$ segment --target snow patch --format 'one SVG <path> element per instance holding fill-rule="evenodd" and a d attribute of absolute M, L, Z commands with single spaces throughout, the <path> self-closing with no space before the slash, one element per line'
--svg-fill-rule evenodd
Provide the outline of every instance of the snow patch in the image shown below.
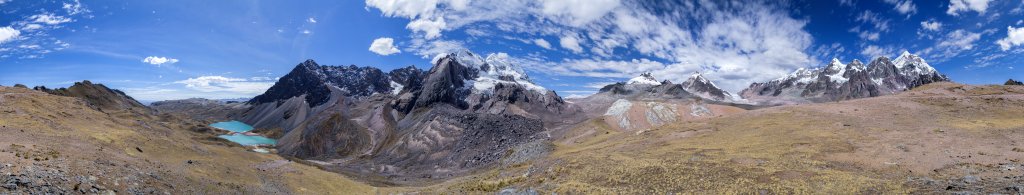
<path fill-rule="evenodd" d="M 499 84 L 514 85 L 518 85 L 530 90 L 535 91 L 541 94 L 547 94 L 547 89 L 532 82 L 521 67 L 513 63 L 508 54 L 504 53 L 493 53 L 488 55 L 485 59 L 467 50 L 463 50 L 454 54 L 457 61 L 461 64 L 467 67 L 479 70 L 479 76 L 471 81 L 466 82 L 471 84 L 475 92 L 489 93 L 493 91 L 494 87 Z"/>
<path fill-rule="evenodd" d="M 400 93 L 403 90 L 404 86 L 405 85 L 402 85 L 393 81 L 390 81 L 390 85 L 392 89 L 391 93 L 392 95 L 396 95 Z"/>
<path fill-rule="evenodd" d="M 660 85 L 661 83 L 656 80 L 651 74 L 652 73 L 644 73 L 637 77 L 631 79 L 626 83 L 629 84 L 634 84 L 653 85 Z"/>

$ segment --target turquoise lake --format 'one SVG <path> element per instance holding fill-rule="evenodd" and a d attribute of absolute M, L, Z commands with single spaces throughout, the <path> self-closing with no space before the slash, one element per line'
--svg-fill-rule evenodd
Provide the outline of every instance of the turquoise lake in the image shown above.
<path fill-rule="evenodd" d="M 209 125 L 212 127 L 239 133 L 240 134 L 226 135 L 221 135 L 217 137 L 219 137 L 243 145 L 247 146 L 254 145 L 275 145 L 277 140 L 261 136 L 245 135 L 240 133 L 251 131 L 253 127 L 249 125 L 239 121 L 228 121 L 224 122 L 218 122 Z"/>
<path fill-rule="evenodd" d="M 237 121 L 231 120 L 233 121 L 220 122 L 214 123 L 209 125 L 209 126 L 220 129 L 236 132 L 245 132 L 250 131 L 254 128 L 253 127 L 249 125 L 239 121 Z"/>
<path fill-rule="evenodd" d="M 243 145 L 247 146 L 254 145 L 276 145 L 276 140 L 269 138 L 261 136 L 253 136 L 238 134 L 233 135 L 221 135 L 217 137 L 219 137 Z"/>

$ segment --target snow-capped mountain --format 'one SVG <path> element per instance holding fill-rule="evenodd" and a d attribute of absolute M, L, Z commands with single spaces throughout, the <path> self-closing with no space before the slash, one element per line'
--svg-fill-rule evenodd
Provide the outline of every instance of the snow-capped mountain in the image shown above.
<path fill-rule="evenodd" d="M 721 89 L 711 81 L 698 72 L 695 72 L 689 76 L 687 80 L 679 84 L 675 84 L 667 80 L 659 82 L 651 73 L 644 73 L 625 82 L 616 83 L 604 86 L 599 90 L 598 94 L 607 93 L 622 96 L 642 96 L 650 98 L 654 97 L 661 98 L 691 98 L 695 96 L 707 100 L 724 101 L 730 101 L 734 100 L 733 95 L 728 92 Z"/>
<path fill-rule="evenodd" d="M 658 85 L 662 84 L 659 82 L 653 77 L 651 73 L 647 72 L 648 73 L 643 73 L 639 76 L 631 79 L 626 82 L 626 84 L 633 84 L 652 85 Z"/>
<path fill-rule="evenodd" d="M 730 100 L 734 99 L 732 94 L 728 92 L 723 90 L 716 85 L 711 81 L 706 78 L 699 72 L 694 72 L 688 79 L 681 84 L 685 90 L 693 94 L 701 97 L 706 99 L 722 101 Z"/>
<path fill-rule="evenodd" d="M 775 104 L 830 101 L 870 97 L 896 93 L 929 83 L 935 82 L 948 81 L 947 77 L 939 73 L 923 59 L 908 52 L 904 52 L 892 62 L 886 57 L 878 57 L 866 66 L 857 59 L 845 65 L 837 59 L 833 59 L 826 67 L 810 69 L 799 69 L 784 77 L 762 83 L 754 83 L 740 93 L 743 98 L 756 102 Z"/>

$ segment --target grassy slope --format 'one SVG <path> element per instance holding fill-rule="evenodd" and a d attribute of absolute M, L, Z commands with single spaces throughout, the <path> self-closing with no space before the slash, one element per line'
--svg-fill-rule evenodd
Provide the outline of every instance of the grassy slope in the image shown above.
<path fill-rule="evenodd" d="M 185 193 L 258 193 L 338 194 L 369 193 L 375 190 L 370 186 L 352 181 L 340 175 L 319 170 L 313 167 L 291 162 L 275 155 L 248 152 L 244 148 L 210 139 L 209 135 L 193 133 L 180 124 L 161 122 L 154 116 L 125 111 L 119 111 L 108 114 L 91 109 L 78 99 L 51 95 L 26 89 L 0 87 L 0 133 L 4 134 L 0 139 L 0 148 L 4 148 L 0 160 L 14 164 L 14 168 L 31 166 L 52 167 L 69 172 L 71 176 L 96 176 L 99 184 L 107 188 L 123 192 L 145 188 L 158 192 Z M 53 154 L 44 159 L 22 158 L 24 154 Z M 74 181 L 67 183 L 51 181 L 67 189 L 73 189 Z M 145 187 L 132 186 L 133 182 Z M 210 140 L 202 144 L 199 140 Z"/>
<path fill-rule="evenodd" d="M 1001 165 L 1024 161 L 1024 145 L 1015 141 L 1024 137 L 1024 87 L 986 86 L 973 87 L 947 83 L 937 83 L 898 95 L 822 104 L 787 106 L 762 109 L 729 116 L 671 124 L 640 133 L 618 133 L 599 120 L 593 120 L 566 133 L 569 140 L 556 142 L 557 148 L 551 156 L 523 164 L 504 168 L 439 185 L 435 189 L 480 192 L 512 188 L 559 192 L 592 193 L 749 193 L 889 193 L 934 192 L 944 190 L 948 182 L 970 175 L 982 178 L 975 190 L 999 192 L 1005 187 L 1019 181 L 999 179 L 1015 176 L 1020 172 L 998 170 Z"/>

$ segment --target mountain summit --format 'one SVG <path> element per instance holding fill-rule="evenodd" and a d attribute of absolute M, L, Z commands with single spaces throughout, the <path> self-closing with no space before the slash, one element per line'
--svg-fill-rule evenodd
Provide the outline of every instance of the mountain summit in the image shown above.
<path fill-rule="evenodd" d="M 734 100 L 733 95 L 728 92 L 723 90 L 716 85 L 711 81 L 703 76 L 700 72 L 694 72 L 688 79 L 681 84 L 685 90 L 691 93 L 706 99 L 721 101 Z"/>
<path fill-rule="evenodd" d="M 662 82 L 658 82 L 655 78 L 650 72 L 646 72 L 637 77 L 635 77 L 627 81 L 626 84 L 633 84 L 652 85 L 660 85 L 661 83 Z"/>

